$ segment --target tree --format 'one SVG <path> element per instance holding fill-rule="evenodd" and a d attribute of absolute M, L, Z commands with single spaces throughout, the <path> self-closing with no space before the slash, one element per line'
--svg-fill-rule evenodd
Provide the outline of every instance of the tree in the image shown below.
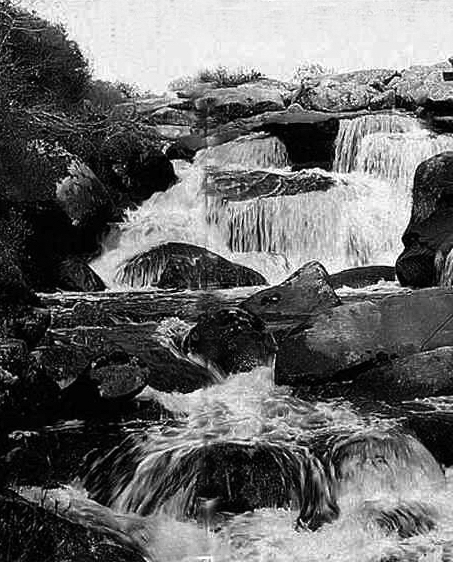
<path fill-rule="evenodd" d="M 14 0 L 0 0 L 0 64 L 2 69 L 0 74 L 3 90 L 7 87 L 12 100 L 24 105 L 53 104 L 60 106 L 77 103 L 84 97 L 89 83 L 90 74 L 87 62 L 76 43 L 68 39 L 66 32 L 61 25 L 51 23 L 32 13 L 25 11 Z"/>

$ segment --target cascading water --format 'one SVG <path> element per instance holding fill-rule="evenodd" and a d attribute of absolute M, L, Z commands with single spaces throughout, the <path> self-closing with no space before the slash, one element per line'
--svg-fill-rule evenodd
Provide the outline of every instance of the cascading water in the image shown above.
<path fill-rule="evenodd" d="M 410 215 L 412 181 L 418 163 L 443 150 L 453 149 L 453 136 L 435 135 L 423 129 L 416 119 L 407 115 L 394 113 L 372 115 L 342 120 L 336 143 L 336 154 L 332 172 L 305 169 L 302 184 L 310 176 L 314 186 L 308 191 L 297 187 L 300 177 L 285 168 L 289 160 L 285 147 L 278 139 L 264 134 L 254 134 L 199 152 L 193 165 L 182 163 L 177 165 L 180 182 L 166 192 L 155 194 L 137 209 L 128 211 L 124 222 L 106 243 L 106 250 L 92 265 L 110 287 L 118 284 L 118 270 L 125 261 L 164 242 L 184 242 L 202 246 L 232 261 L 255 269 L 271 282 L 278 282 L 304 263 L 313 259 L 320 260 L 330 271 L 377 263 L 393 263 L 401 249 L 400 239 Z M 267 180 L 265 176 L 253 185 L 254 196 L 237 197 L 233 192 L 238 189 L 234 174 L 264 170 L 276 185 L 275 191 L 262 191 Z M 209 173 L 212 169 L 223 170 L 231 175 L 233 186 L 227 194 L 215 193 L 216 176 Z M 294 184 L 292 190 L 282 193 L 277 185 L 286 178 Z M 142 277 L 151 281 L 157 276 L 150 274 Z M 206 193 L 206 176 L 212 184 Z M 325 190 L 326 181 L 332 186 Z"/>
<path fill-rule="evenodd" d="M 335 145 L 335 158 L 333 166 L 333 171 L 344 173 L 348 173 L 357 170 L 357 157 L 360 150 L 361 144 L 365 137 L 377 133 L 389 134 L 394 133 L 408 133 L 419 131 L 420 127 L 415 119 L 401 114 L 377 114 L 375 115 L 368 115 L 349 120 L 345 119 L 340 122 L 339 130 Z"/>

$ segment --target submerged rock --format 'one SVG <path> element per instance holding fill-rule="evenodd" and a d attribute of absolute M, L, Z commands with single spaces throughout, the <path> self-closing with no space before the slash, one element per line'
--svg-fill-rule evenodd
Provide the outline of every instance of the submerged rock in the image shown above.
<path fill-rule="evenodd" d="M 342 303 L 333 290 L 327 271 L 319 262 L 313 261 L 304 265 L 281 284 L 258 292 L 247 299 L 240 306 L 266 320 L 281 320 L 287 317 L 297 318 L 302 323 L 304 318 Z"/>
<path fill-rule="evenodd" d="M 250 371 L 255 367 L 272 365 L 276 350 L 276 345 L 272 335 L 266 332 L 264 322 L 252 313 L 239 309 L 224 309 L 214 312 L 208 312 L 199 316 L 197 323 L 190 331 L 183 342 L 183 349 L 191 358 L 200 363 L 226 374 Z"/>
<path fill-rule="evenodd" d="M 84 479 L 84 485 L 93 498 L 105 504 L 128 509 L 143 515 L 158 513 L 162 506 L 173 500 L 178 517 L 206 517 L 205 509 L 210 509 L 210 517 L 215 516 L 216 511 L 239 513 L 266 507 L 292 507 L 300 510 L 300 523 L 313 530 L 337 517 L 338 511 L 335 501 L 331 496 L 327 479 L 319 462 L 305 449 L 294 451 L 281 445 L 266 443 L 234 443 L 224 442 L 173 448 L 155 454 L 152 439 L 130 438 L 99 461 L 95 462 Z"/>
<path fill-rule="evenodd" d="M 116 279 L 118 283 L 134 288 L 150 287 L 154 285 L 163 289 L 193 289 L 223 289 L 244 286 L 265 285 L 266 281 L 260 274 L 248 268 L 231 262 L 220 256 L 201 247 L 182 243 L 168 243 L 152 249 L 131 259 L 122 266 L 117 275 Z"/>

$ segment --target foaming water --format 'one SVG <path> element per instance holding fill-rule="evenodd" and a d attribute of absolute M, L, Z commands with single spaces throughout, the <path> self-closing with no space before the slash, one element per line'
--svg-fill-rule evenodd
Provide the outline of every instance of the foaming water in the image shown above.
<path fill-rule="evenodd" d="M 253 133 L 229 142 L 213 147 L 207 149 L 198 160 L 199 166 L 209 167 L 213 167 L 225 170 L 244 169 L 244 170 L 263 169 L 279 169 L 287 167 L 289 164 L 288 154 L 284 143 L 274 136 L 262 133 Z"/>
<path fill-rule="evenodd" d="M 419 123 L 414 118 L 395 113 L 393 114 L 386 114 L 368 115 L 349 120 L 345 119 L 341 120 L 338 134 L 335 145 L 335 157 L 333 168 L 336 172 L 348 173 L 357 170 L 357 157 L 361 148 L 362 141 L 370 134 L 379 133 L 407 133 L 421 130 Z"/>
<path fill-rule="evenodd" d="M 399 249 L 399 234 L 405 228 L 404 217 L 398 216 L 397 195 L 388 183 L 361 174 L 339 174 L 313 170 L 314 174 L 330 178 L 335 185 L 331 189 L 294 195 L 257 198 L 244 201 L 224 201 L 212 200 L 209 213 L 210 221 L 218 226 L 223 239 L 230 244 L 231 250 L 236 253 L 255 251 L 255 252 L 285 254 L 297 268 L 309 260 L 318 259 L 330 270 L 376 263 L 390 262 Z"/>

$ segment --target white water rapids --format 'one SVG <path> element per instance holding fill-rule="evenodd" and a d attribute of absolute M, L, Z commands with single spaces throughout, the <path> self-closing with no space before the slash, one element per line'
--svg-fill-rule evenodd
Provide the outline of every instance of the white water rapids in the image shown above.
<path fill-rule="evenodd" d="M 124 261 L 157 245 L 167 242 L 185 242 L 205 247 L 235 262 L 255 269 L 271 282 L 280 281 L 297 267 L 312 259 L 320 260 L 331 272 L 349 267 L 381 263 L 393 264 L 401 248 L 400 239 L 410 216 L 412 182 L 416 167 L 423 160 L 441 151 L 453 149 L 453 137 L 449 135 L 436 135 L 422 128 L 415 118 L 395 113 L 360 117 L 340 122 L 333 172 L 319 170 L 305 171 L 304 176 L 329 178 L 333 186 L 329 190 L 233 200 L 219 196 L 205 195 L 205 179 L 207 170 L 212 168 L 228 171 L 234 181 L 234 172 L 263 170 L 280 178 L 289 178 L 296 186 L 300 176 L 289 171 L 286 149 L 277 139 L 261 134 L 255 134 L 200 152 L 193 165 L 175 162 L 180 181 L 165 193 L 156 193 L 138 208 L 128 211 L 124 221 L 106 242 L 102 255 L 92 265 L 109 286 L 118 286 L 117 273 Z"/>

